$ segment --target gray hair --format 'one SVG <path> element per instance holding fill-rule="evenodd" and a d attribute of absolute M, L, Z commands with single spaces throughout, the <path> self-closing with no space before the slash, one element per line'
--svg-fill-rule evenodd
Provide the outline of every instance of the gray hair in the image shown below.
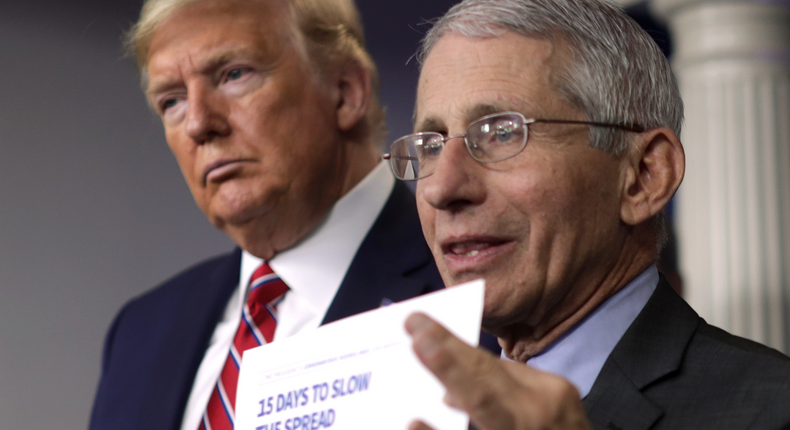
<path fill-rule="evenodd" d="M 570 51 L 569 60 L 553 79 L 560 94 L 586 114 L 589 121 L 641 126 L 648 129 L 664 126 L 680 134 L 683 117 L 683 106 L 675 78 L 664 55 L 646 32 L 617 6 L 606 0 L 466 0 L 452 8 L 435 23 L 424 39 L 418 58 L 421 64 L 441 37 L 449 33 L 478 38 L 496 37 L 508 31 L 531 37 L 552 41 L 565 41 Z M 590 145 L 619 156 L 629 145 L 625 131 L 612 128 L 590 127 Z"/>
<path fill-rule="evenodd" d="M 372 95 L 366 119 L 372 140 L 380 147 L 383 147 L 386 130 L 385 116 L 378 97 L 379 83 L 379 73 L 371 55 L 366 50 L 361 19 L 354 0 L 284 0 L 289 7 L 292 16 L 297 49 L 316 70 L 318 77 L 333 67 L 356 63 L 368 71 L 371 81 Z M 147 77 L 146 66 L 149 53 L 151 39 L 160 25 L 181 8 L 203 0 L 145 0 L 139 20 L 125 36 L 125 47 L 129 55 L 135 58 L 145 86 Z"/>

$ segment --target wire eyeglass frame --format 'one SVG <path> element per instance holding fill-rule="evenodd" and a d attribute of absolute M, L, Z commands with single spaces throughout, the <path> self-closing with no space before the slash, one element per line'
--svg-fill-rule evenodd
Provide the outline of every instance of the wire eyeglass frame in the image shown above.
<path fill-rule="evenodd" d="M 413 181 L 430 176 L 435 168 L 424 169 L 426 165 L 432 167 L 449 139 L 463 138 L 468 151 L 475 160 L 485 163 L 501 161 L 515 156 L 522 152 L 528 142 L 529 126 L 535 123 L 558 124 L 571 124 L 622 129 L 628 131 L 638 133 L 644 132 L 645 128 L 638 125 L 615 124 L 589 121 L 533 118 L 528 119 L 518 112 L 507 111 L 484 116 L 470 123 L 465 134 L 445 136 L 437 132 L 422 132 L 410 134 L 397 139 L 392 145 L 389 153 L 383 154 L 383 159 L 390 161 L 390 166 L 396 178 L 405 181 Z"/>

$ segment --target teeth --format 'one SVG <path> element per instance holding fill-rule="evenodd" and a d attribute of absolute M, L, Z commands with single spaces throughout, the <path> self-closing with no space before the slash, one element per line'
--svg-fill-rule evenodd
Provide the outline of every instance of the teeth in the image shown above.
<path fill-rule="evenodd" d="M 456 255 L 460 257 L 472 257 L 476 256 L 486 249 L 490 247 L 490 243 L 480 242 L 466 242 L 452 245 L 449 251 Z"/>

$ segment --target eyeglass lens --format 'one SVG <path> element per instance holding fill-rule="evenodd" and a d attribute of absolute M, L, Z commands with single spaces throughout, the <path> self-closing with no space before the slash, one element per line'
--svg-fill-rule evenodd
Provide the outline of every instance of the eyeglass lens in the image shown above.
<path fill-rule="evenodd" d="M 526 142 L 527 132 L 524 117 L 516 113 L 505 113 L 486 116 L 470 124 L 465 135 L 466 146 L 471 155 L 479 161 L 486 162 L 500 161 L 518 154 L 523 148 Z M 445 144 L 445 139 L 440 133 L 426 132 L 406 136 L 393 143 L 390 158 L 394 173 L 399 179 L 412 180 L 428 176 L 435 170 L 435 163 Z"/>
<path fill-rule="evenodd" d="M 499 161 L 510 157 L 521 151 L 527 132 L 522 115 L 509 114 L 500 114 L 484 117 L 470 125 L 467 130 L 467 145 L 471 154 L 475 159 L 485 162 Z"/>

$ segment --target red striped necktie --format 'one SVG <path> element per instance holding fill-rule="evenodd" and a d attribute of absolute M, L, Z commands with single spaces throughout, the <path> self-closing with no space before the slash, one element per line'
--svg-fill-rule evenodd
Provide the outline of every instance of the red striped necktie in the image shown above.
<path fill-rule="evenodd" d="M 241 321 L 230 349 L 229 354 L 202 418 L 199 430 L 230 430 L 234 428 L 234 414 L 236 390 L 242 354 L 248 349 L 269 343 L 273 338 L 277 322 L 276 306 L 282 299 L 289 288 L 272 270 L 265 262 L 253 274 L 250 280 L 248 298 L 243 309 Z"/>

